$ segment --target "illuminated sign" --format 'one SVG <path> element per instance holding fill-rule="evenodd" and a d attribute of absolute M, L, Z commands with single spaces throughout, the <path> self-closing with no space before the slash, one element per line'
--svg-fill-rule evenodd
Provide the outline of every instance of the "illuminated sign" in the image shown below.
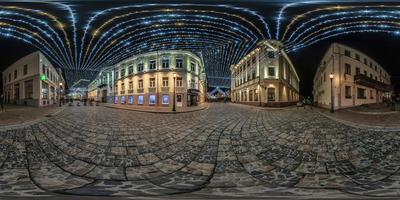
<path fill-rule="evenodd" d="M 44 81 L 45 79 L 46 81 L 46 76 L 44 75 L 40 75 L 40 80 Z"/>

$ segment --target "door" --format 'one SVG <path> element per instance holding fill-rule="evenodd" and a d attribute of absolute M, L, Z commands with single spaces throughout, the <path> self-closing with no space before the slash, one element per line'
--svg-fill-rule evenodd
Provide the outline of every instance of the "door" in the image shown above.
<path fill-rule="evenodd" d="M 182 107 L 182 101 L 183 97 L 182 99 L 183 95 L 181 94 L 177 94 L 176 97 L 176 103 L 178 107 Z"/>

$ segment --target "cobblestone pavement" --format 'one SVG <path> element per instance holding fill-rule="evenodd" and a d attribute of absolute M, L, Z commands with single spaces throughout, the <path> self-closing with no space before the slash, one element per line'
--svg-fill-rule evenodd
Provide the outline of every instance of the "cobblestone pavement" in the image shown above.
<path fill-rule="evenodd" d="M 99 107 L 69 107 L 58 114 L 28 126 L 0 131 L 0 197 L 15 196 L 83 195 L 148 197 L 170 195 L 177 197 L 181 195 L 202 197 L 263 197 L 270 196 L 319 197 L 326 195 L 341 197 L 379 196 L 400 198 L 400 133 L 363 129 L 346 126 L 323 116 L 316 111 L 291 108 L 280 110 L 263 110 L 247 106 L 228 104 L 212 104 L 209 109 L 197 112 L 177 114 L 164 114 L 144 113 Z"/>

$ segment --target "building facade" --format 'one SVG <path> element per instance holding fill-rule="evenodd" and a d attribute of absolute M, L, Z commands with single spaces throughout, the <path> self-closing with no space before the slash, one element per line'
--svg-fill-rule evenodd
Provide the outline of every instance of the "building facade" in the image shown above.
<path fill-rule="evenodd" d="M 114 75 L 115 75 L 113 66 L 109 67 L 106 67 L 102 68 L 96 77 L 88 86 L 88 98 L 89 100 L 101 102 L 106 103 L 113 103 L 114 99 L 114 92 L 113 87 L 115 82 L 114 81 Z"/>
<path fill-rule="evenodd" d="M 299 101 L 299 78 L 293 65 L 288 56 L 283 49 L 281 42 L 270 40 L 260 42 L 257 47 L 244 57 L 235 65 L 231 66 L 231 100 L 232 102 L 264 106 L 278 107 L 291 105 Z"/>
<path fill-rule="evenodd" d="M 3 77 L 3 89 L 6 103 L 11 104 L 17 104 L 35 106 L 45 106 L 59 103 L 59 102 L 65 95 L 65 83 L 61 69 L 56 69 L 41 52 L 34 52 L 20 59 L 3 71 L 2 75 Z"/>
<path fill-rule="evenodd" d="M 128 105 L 149 106 L 172 107 L 173 103 L 173 95 L 175 89 L 175 102 L 177 107 L 195 106 L 204 103 L 206 91 L 206 81 L 203 61 L 197 56 L 189 51 L 177 50 L 164 50 L 162 51 L 153 52 L 137 55 L 125 60 L 115 65 L 113 69 L 108 68 L 101 72 L 97 78 L 90 84 L 89 95 L 91 99 L 101 100 L 108 99 L 108 103 L 112 98 L 112 103 Z M 103 97 L 107 94 L 107 98 Z"/>
<path fill-rule="evenodd" d="M 314 103 L 321 107 L 330 108 L 331 104 L 331 91 L 333 92 L 334 109 L 338 109 L 356 106 L 366 104 L 379 103 L 383 102 L 385 98 L 390 98 L 391 88 L 390 76 L 383 67 L 365 54 L 348 46 L 336 43 L 333 43 L 326 52 L 318 68 L 313 80 L 314 84 L 313 89 Z M 332 84 L 333 91 L 331 87 L 330 73 L 333 75 Z"/>

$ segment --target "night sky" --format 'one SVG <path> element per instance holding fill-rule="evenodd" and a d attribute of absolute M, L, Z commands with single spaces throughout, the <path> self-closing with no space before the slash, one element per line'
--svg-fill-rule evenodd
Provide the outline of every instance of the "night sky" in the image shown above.
<path fill-rule="evenodd" d="M 339 36 L 324 40 L 310 46 L 300 49 L 289 54 L 296 68 L 301 80 L 300 86 L 302 95 L 307 96 L 311 95 L 312 89 L 312 83 L 313 77 L 320 60 L 327 49 L 332 42 L 337 42 L 348 45 L 363 52 L 371 57 L 381 64 L 393 77 L 393 82 L 399 85 L 400 79 L 400 56 L 398 50 L 400 46 L 400 35 L 396 36 L 392 34 L 382 33 L 356 33 L 343 36 Z M 270 26 L 272 34 L 276 31 L 275 22 L 278 11 L 285 4 L 281 1 L 212 1 L 218 4 L 228 4 L 253 10 L 260 14 Z M 9 38 L 0 37 L 0 51 L 1 55 L 0 62 L 0 72 L 20 58 L 38 49 L 28 44 Z M 94 11 L 103 9 L 111 6 L 126 5 L 130 2 L 137 4 L 144 2 L 149 3 L 149 1 L 114 1 L 111 3 L 108 1 L 101 1 L 96 3 L 85 1 L 68 1 L 69 4 L 73 4 L 79 19 L 87 19 L 87 17 L 92 15 Z M 287 17 L 315 8 L 322 7 L 322 5 L 317 5 L 313 4 L 290 10 L 286 14 Z M 253 20 L 254 24 L 260 25 L 259 21 Z M 351 5 L 360 5 L 360 3 L 352 2 Z M 29 5 L 31 4 L 21 3 L 17 5 Z M 386 2 L 387 5 L 393 5 L 394 3 Z M 350 5 L 342 2 L 339 5 Z M 362 3 L 369 6 L 373 3 Z M 56 16 L 62 14 L 55 11 Z M 160 1 L 163 3 L 175 1 Z M 205 4 L 211 1 L 201 1 Z M 287 22 L 284 19 L 283 24 Z M 151 2 L 157 3 L 156 0 Z M 337 3 L 330 3 L 334 5 Z"/>

